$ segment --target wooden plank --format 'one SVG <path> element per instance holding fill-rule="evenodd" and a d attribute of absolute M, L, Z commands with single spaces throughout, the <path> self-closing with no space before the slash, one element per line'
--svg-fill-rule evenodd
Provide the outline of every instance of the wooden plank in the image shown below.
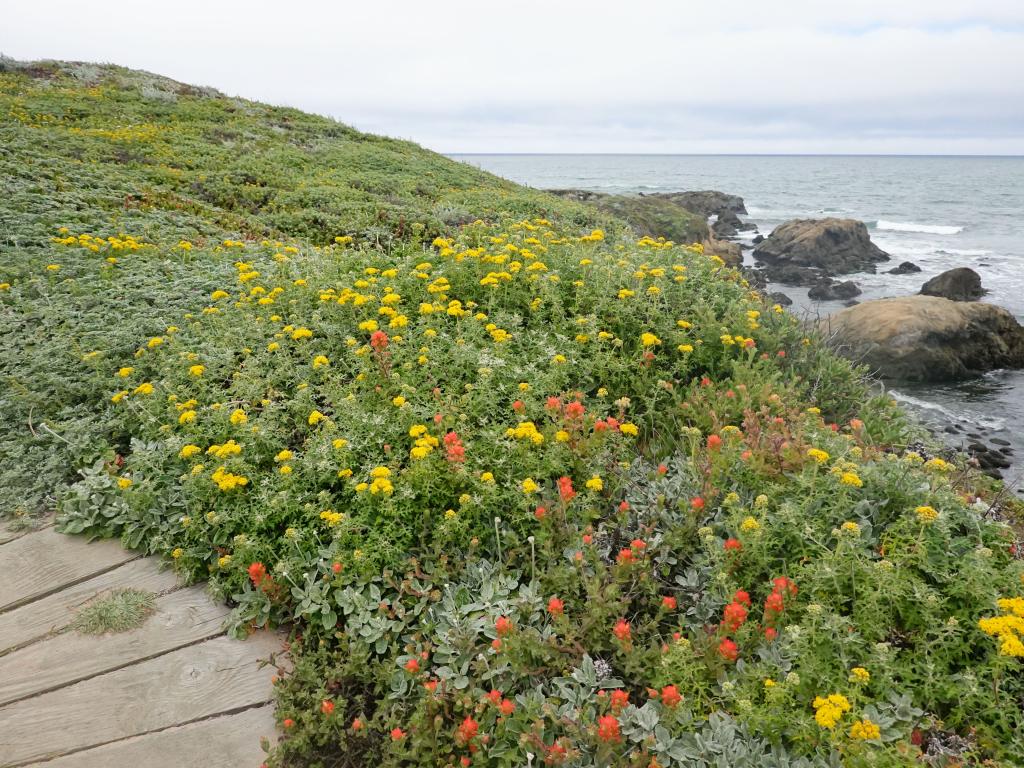
<path fill-rule="evenodd" d="M 52 515 L 47 515 L 35 521 L 31 527 L 12 527 L 12 521 L 0 522 L 0 545 L 4 544 L 40 529 L 53 525 Z"/>
<path fill-rule="evenodd" d="M 155 611 L 140 627 L 126 632 L 103 635 L 85 635 L 71 631 L 42 640 L 0 657 L 0 705 L 42 692 L 51 690 L 173 650 L 223 633 L 223 623 L 230 610 L 224 605 L 213 601 L 206 595 L 204 586 L 194 586 L 172 592 L 156 600 Z"/>
<path fill-rule="evenodd" d="M 264 705 L 235 714 L 222 716 L 139 736 L 78 752 L 43 763 L 34 763 L 27 768 L 110 768 L 114 766 L 138 766 L 142 768 L 180 768 L 184 766 L 202 766 L 206 768 L 257 768 L 266 756 L 260 745 L 260 738 L 267 737 L 272 745 L 276 739 L 273 705 Z"/>
<path fill-rule="evenodd" d="M 176 651 L 51 692 L 0 707 L 0 768 L 11 768 L 143 734 L 269 702 L 272 697 L 271 678 L 276 669 L 259 664 L 282 647 L 281 636 L 262 632 L 244 641 L 220 637 Z"/>
<path fill-rule="evenodd" d="M 26 535 L 0 546 L 0 573 L 4 574 L 0 582 L 0 612 L 8 610 L 113 568 L 139 556 L 122 548 L 118 541 L 108 540 L 89 543 L 82 537 L 61 534 L 51 527 Z"/>
<path fill-rule="evenodd" d="M 177 576 L 169 568 L 160 568 L 160 561 L 155 558 L 144 558 L 128 562 L 110 571 L 13 610 L 0 614 L 0 655 L 38 639 L 53 631 L 64 628 L 74 617 L 76 611 L 99 593 L 114 589 L 132 588 L 163 594 L 178 587 Z"/>

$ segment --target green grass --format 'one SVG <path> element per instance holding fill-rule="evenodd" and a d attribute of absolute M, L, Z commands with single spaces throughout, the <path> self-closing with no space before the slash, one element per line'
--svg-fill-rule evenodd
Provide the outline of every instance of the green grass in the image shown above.
<path fill-rule="evenodd" d="M 129 588 L 112 591 L 97 597 L 78 611 L 70 626 L 72 630 L 89 635 L 100 635 L 130 631 L 141 626 L 154 611 L 156 595 L 151 592 Z"/>

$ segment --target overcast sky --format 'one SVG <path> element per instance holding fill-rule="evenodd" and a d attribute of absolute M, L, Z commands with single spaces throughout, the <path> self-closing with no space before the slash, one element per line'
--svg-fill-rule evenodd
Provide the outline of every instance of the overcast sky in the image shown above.
<path fill-rule="evenodd" d="M 111 62 L 217 88 L 227 93 L 327 114 L 364 130 L 407 138 L 443 152 L 528 152 L 947 153 L 1024 154 L 1024 0 L 739 0 L 711 2 L 691 0 L 418 0 L 262 1 L 26 0 L 4 4 L 0 18 L 0 52 L 19 59 L 51 58 Z"/>

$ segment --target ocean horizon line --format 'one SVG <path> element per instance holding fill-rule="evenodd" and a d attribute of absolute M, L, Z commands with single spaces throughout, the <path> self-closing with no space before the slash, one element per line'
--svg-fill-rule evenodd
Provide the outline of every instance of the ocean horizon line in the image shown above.
<path fill-rule="evenodd" d="M 558 157 L 562 156 L 583 157 L 784 157 L 788 158 L 801 157 L 860 157 L 883 158 L 937 158 L 960 159 L 1024 159 L 1024 154 L 938 154 L 916 153 L 678 153 L 656 152 L 649 153 L 641 152 L 456 152 L 435 150 L 440 154 L 451 157 L 485 156 L 498 157 L 502 156 L 517 157 Z"/>

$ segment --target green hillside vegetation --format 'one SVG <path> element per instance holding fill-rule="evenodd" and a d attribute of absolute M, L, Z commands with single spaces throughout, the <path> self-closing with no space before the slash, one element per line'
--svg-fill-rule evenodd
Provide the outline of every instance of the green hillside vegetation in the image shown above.
<path fill-rule="evenodd" d="M 309 246 L 333 245 L 337 235 L 386 250 L 395 243 L 422 243 L 473 219 L 554 215 L 587 227 L 602 224 L 588 210 L 512 184 L 409 143 L 364 134 L 327 118 L 223 96 L 214 91 L 119 67 L 51 62 L 24 64 L 0 58 L 0 281 L 18 285 L 18 309 L 4 302 L 0 365 L 6 385 L 0 394 L 0 515 L 32 515 L 52 506 L 55 492 L 80 463 L 99 457 L 94 393 L 110 362 L 134 350 L 139 335 L 155 335 L 188 308 L 194 308 L 234 270 L 223 240 L 299 239 Z M 62 272 L 38 271 L 55 257 L 53 239 L 61 229 L 106 238 L 127 232 L 139 240 L 173 247 L 182 239 L 204 252 L 152 247 L 138 252 L 99 245 L 114 258 L 133 253 L 144 258 L 122 258 L 100 270 L 77 268 L 95 261 L 92 251 L 60 256 Z"/>
<path fill-rule="evenodd" d="M 288 630 L 293 668 L 277 682 L 277 715 L 283 735 L 266 758 L 269 766 L 826 766 L 1015 765 L 1024 750 L 1024 566 L 1005 497 L 952 456 L 934 455 L 890 399 L 873 395 L 869 381 L 702 248 L 636 235 L 601 212 L 512 184 L 405 143 L 361 134 L 331 120 L 227 97 L 143 73 L 81 64 L 5 62 L 0 73 L 2 372 L 3 512 L 26 520 L 55 506 L 61 531 L 108 537 L 155 555 L 235 606 L 229 628 L 240 636 L 269 625 Z"/>

